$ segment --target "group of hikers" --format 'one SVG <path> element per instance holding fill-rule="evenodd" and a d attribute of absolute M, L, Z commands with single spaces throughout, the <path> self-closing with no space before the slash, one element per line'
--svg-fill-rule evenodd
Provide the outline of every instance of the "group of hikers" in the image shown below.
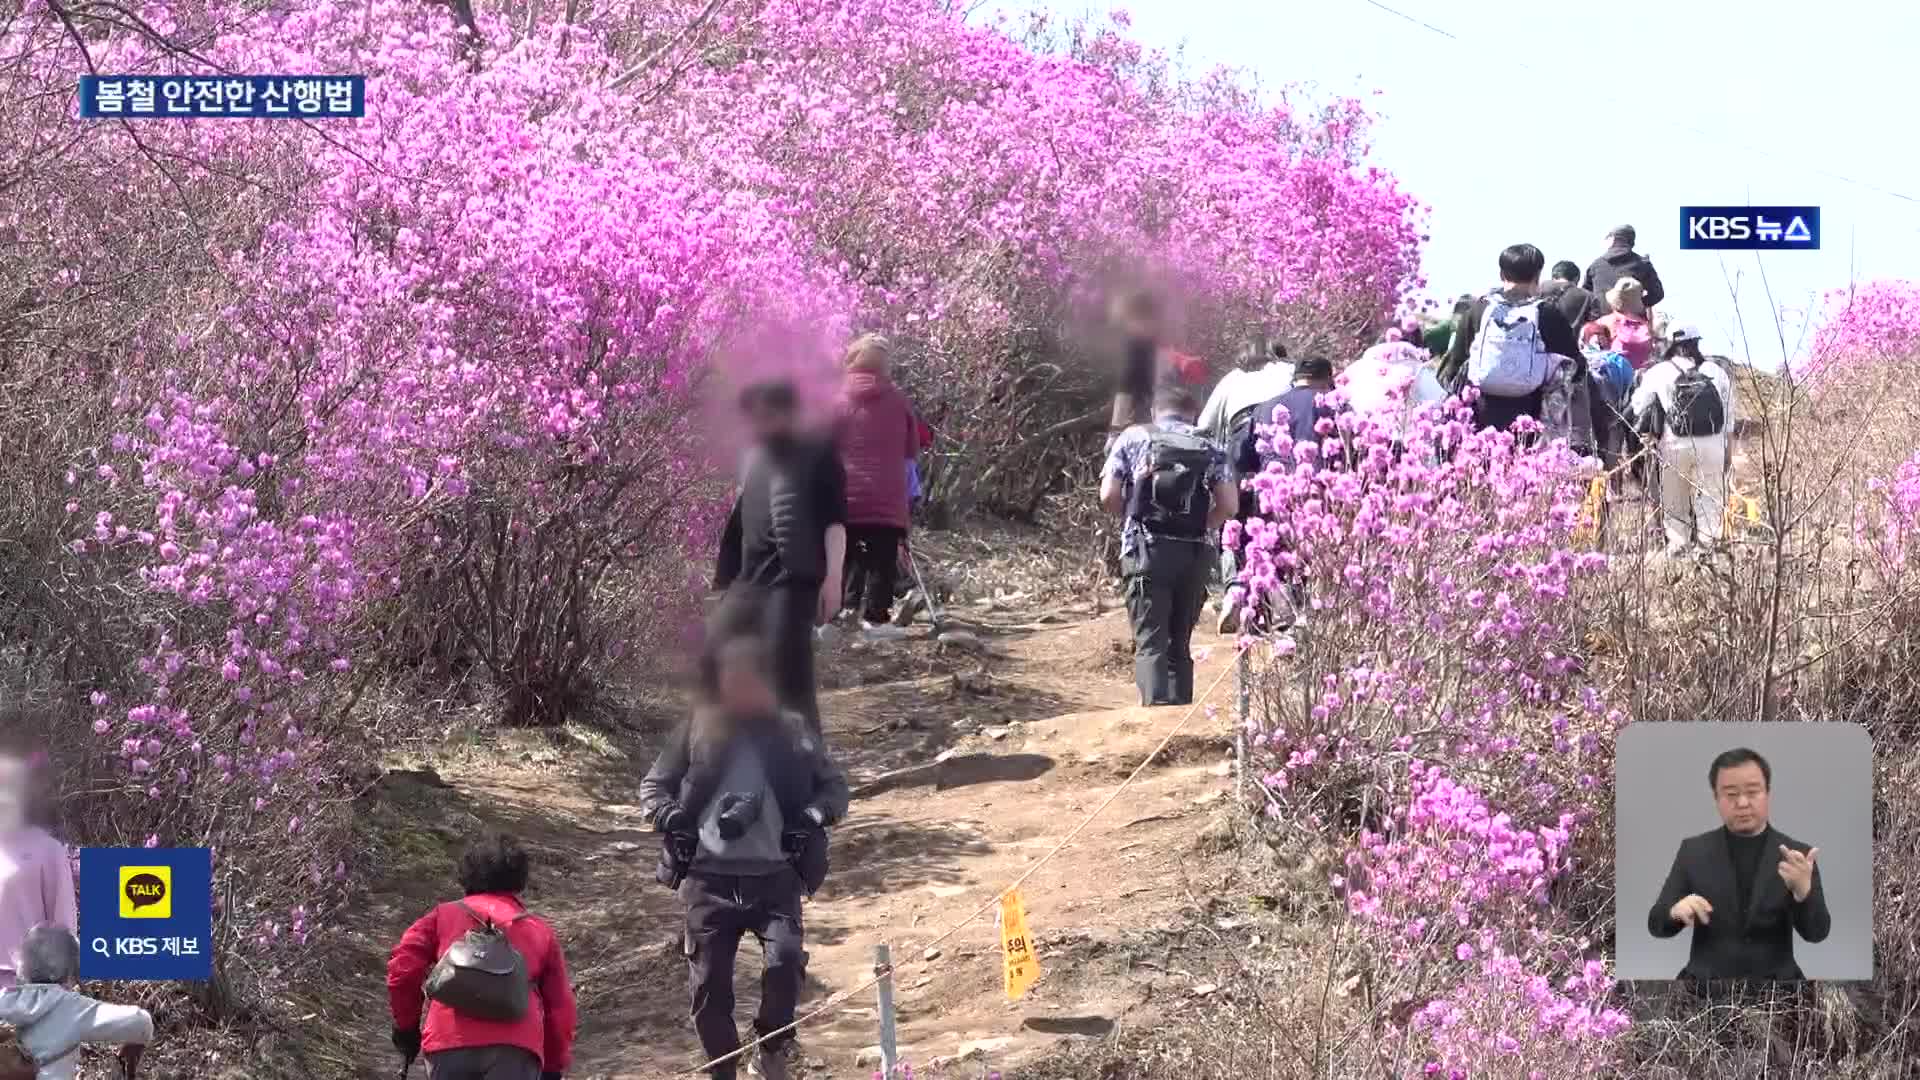
<path fill-rule="evenodd" d="M 1482 428 L 1507 428 L 1527 417 L 1521 438 L 1560 438 L 1607 473 L 1657 488 L 1670 555 L 1719 542 L 1733 392 L 1727 362 L 1704 356 L 1696 328 L 1657 325 L 1663 285 L 1625 226 L 1610 231 L 1607 250 L 1586 269 L 1561 261 L 1543 286 L 1544 256 L 1530 244 L 1501 251 L 1498 287 L 1461 298 L 1446 322 L 1395 326 L 1350 364 L 1317 355 L 1294 356 L 1268 336 L 1253 341 L 1201 402 L 1206 365 L 1164 345 L 1161 307 L 1147 291 L 1122 296 L 1111 311 L 1120 348 L 1099 500 L 1119 521 L 1119 552 L 1142 705 L 1191 705 L 1195 695 L 1191 640 L 1210 591 L 1240 577 L 1222 528 L 1257 511 L 1245 483 L 1262 469 L 1342 467 L 1340 411 L 1380 414 L 1404 436 L 1417 406 L 1459 398 Z M 870 335 L 849 346 L 830 424 L 810 423 L 795 386 L 778 380 L 746 386 L 736 404 L 751 438 L 717 560 L 718 602 L 705 627 L 693 707 L 641 783 L 639 810 L 661 841 L 656 878 L 682 901 L 692 1022 L 712 1077 L 731 1080 L 743 1067 L 771 1080 L 785 1080 L 807 957 L 802 906 L 827 877 L 829 830 L 849 811 L 850 787 L 824 742 L 814 672 L 816 641 L 847 607 L 869 637 L 895 636 L 890 618 L 928 431 L 890 375 L 892 347 Z M 576 1012 L 557 938 L 523 903 L 529 860 L 515 840 L 500 835 L 480 841 L 459 866 L 461 899 L 438 905 L 406 931 L 388 968 L 395 1045 L 408 1060 L 424 1052 L 432 1080 L 559 1080 L 570 1064 Z M 1222 601 L 1220 631 L 1285 632 L 1301 624 L 1309 607 L 1297 580 L 1257 610 Z M 750 932 L 765 957 L 751 1053 L 742 1052 L 733 989 L 738 946 Z"/>
<path fill-rule="evenodd" d="M 1294 356 L 1269 336 L 1255 337 L 1200 405 L 1188 364 L 1163 344 L 1160 307 L 1149 292 L 1132 293 L 1116 302 L 1112 318 L 1122 340 L 1100 496 L 1104 509 L 1120 518 L 1120 568 L 1135 641 L 1135 678 L 1142 705 L 1184 705 L 1193 702 L 1192 637 L 1213 588 L 1222 589 L 1218 630 L 1225 635 L 1250 624 L 1265 633 L 1285 633 L 1304 620 L 1310 607 L 1297 577 L 1257 605 L 1240 598 L 1237 553 L 1221 537 L 1224 523 L 1258 513 L 1247 481 L 1265 469 L 1342 468 L 1347 445 L 1336 422 L 1339 412 L 1365 413 L 1395 429 L 1401 450 L 1416 409 L 1455 398 L 1468 403 L 1476 427 L 1517 431 L 1522 439 L 1562 439 L 1605 480 L 1610 499 L 1630 497 L 1630 484 L 1650 489 L 1659 501 L 1667 557 L 1714 550 L 1722 543 L 1735 394 L 1728 360 L 1704 355 L 1697 327 L 1666 324 L 1654 311 L 1665 290 L 1650 260 L 1635 250 L 1635 231 L 1625 224 L 1607 232 L 1606 250 L 1585 269 L 1563 260 L 1547 271 L 1545 257 L 1533 244 L 1510 245 L 1497 257 L 1499 284 L 1483 294 L 1460 296 L 1450 318 L 1429 327 L 1416 318 L 1386 329 L 1377 343 L 1341 369 L 1328 356 Z"/>

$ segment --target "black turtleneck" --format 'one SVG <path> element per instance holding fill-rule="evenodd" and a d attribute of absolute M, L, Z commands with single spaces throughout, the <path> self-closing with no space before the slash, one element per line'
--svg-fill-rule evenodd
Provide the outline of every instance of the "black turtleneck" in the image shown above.
<path fill-rule="evenodd" d="M 1752 835 L 1741 835 L 1723 828 L 1735 873 L 1739 901 L 1743 912 L 1749 905 L 1756 877 L 1768 835 L 1768 829 Z"/>

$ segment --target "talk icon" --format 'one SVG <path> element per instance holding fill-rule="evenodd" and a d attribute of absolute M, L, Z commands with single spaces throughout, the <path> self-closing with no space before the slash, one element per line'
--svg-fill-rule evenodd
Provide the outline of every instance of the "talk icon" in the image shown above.
<path fill-rule="evenodd" d="M 119 914 L 122 919 L 167 919 L 171 917 L 171 868 L 166 866 L 122 866 L 119 871 L 120 891 Z"/>

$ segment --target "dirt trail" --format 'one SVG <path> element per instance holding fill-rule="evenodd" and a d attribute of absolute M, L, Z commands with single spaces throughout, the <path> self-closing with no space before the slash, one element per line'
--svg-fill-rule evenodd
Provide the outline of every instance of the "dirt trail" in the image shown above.
<path fill-rule="evenodd" d="M 919 1068 L 945 1057 L 1005 1067 L 1068 1038 L 1104 1035 L 1151 998 L 1150 980 L 1130 974 L 1126 941 L 1147 938 L 1194 903 L 1192 880 L 1200 837 L 1230 783 L 1230 675 L 1214 691 L 1215 715 L 1196 715 L 1161 760 L 1022 890 L 1045 978 L 1020 1003 L 1005 1001 L 994 918 L 988 913 L 926 957 L 925 944 L 990 900 L 1096 808 L 1180 720 L 1186 710 L 1135 707 L 1123 614 L 1035 624 L 1033 614 L 968 611 L 983 648 L 965 653 L 933 644 L 923 626 L 899 643 L 848 642 L 822 649 L 823 707 L 829 738 L 855 785 L 853 810 L 833 837 L 833 874 L 806 910 L 810 981 L 803 1011 L 871 977 L 875 943 L 888 941 L 895 963 L 902 1057 Z M 529 839 L 542 869 L 528 900 L 562 930 L 581 1003 L 582 1024 L 572 1076 L 580 1080 L 649 1080 L 677 1075 L 699 1062 L 688 1020 L 678 904 L 650 879 L 656 844 L 631 804 L 647 747 L 598 769 L 536 758 L 522 768 L 441 766 L 437 797 L 455 800 L 477 823 L 513 829 Z M 855 1065 L 877 1040 L 876 1012 L 870 991 L 800 1032 L 806 1076 L 867 1079 L 874 1069 Z M 758 1000 L 759 957 L 751 938 L 744 942 L 736 981 L 743 1032 Z M 409 881 L 387 900 L 396 933 L 410 909 L 433 898 L 433 882 Z M 1203 690 L 1230 664 L 1229 649 L 1217 644 L 1201 663 L 1196 685 Z M 356 1074 L 386 1075 L 367 1061 Z M 441 829 L 449 843 L 462 827 Z"/>

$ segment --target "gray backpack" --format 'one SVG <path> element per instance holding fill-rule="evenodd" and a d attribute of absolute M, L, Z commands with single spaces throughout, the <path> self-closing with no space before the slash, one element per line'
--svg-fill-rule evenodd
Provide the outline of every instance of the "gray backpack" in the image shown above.
<path fill-rule="evenodd" d="M 425 981 L 425 996 L 465 1016 L 487 1021 L 514 1022 L 527 1015 L 530 1001 L 530 985 L 525 960 L 509 941 L 504 927 L 476 913 L 463 902 L 458 902 L 460 907 L 480 925 L 457 939 L 435 964 Z M 524 911 L 507 921 L 508 926 L 529 916 Z"/>

